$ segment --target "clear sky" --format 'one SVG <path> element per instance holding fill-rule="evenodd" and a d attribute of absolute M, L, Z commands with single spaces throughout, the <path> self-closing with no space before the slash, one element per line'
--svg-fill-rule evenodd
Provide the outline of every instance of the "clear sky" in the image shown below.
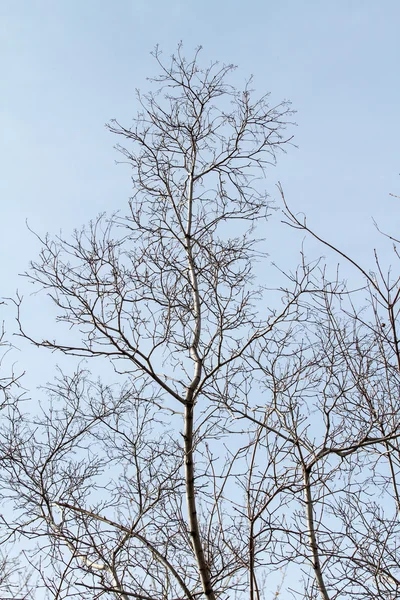
<path fill-rule="evenodd" d="M 321 233 L 363 260 L 376 240 L 371 215 L 385 228 L 397 229 L 400 200 L 388 196 L 390 192 L 400 195 L 399 116 L 400 2 L 396 0 L 257 0 L 253 1 L 131 0 L 0 0 L 1 49 L 0 224 L 0 296 L 11 296 L 17 287 L 24 290 L 27 286 L 16 277 L 38 253 L 39 245 L 26 228 L 25 221 L 38 233 L 68 231 L 84 223 L 101 211 L 123 209 L 130 194 L 129 168 L 115 165 L 114 139 L 103 126 L 111 117 L 128 124 L 136 112 L 135 88 L 146 89 L 146 77 L 157 72 L 150 52 L 157 42 L 167 56 L 173 52 L 181 39 L 189 56 L 197 45 L 203 45 L 204 62 L 214 59 L 239 65 L 234 82 L 241 87 L 249 74 L 254 74 L 254 87 L 260 94 L 270 90 L 273 101 L 290 99 L 296 112 L 295 144 L 270 173 L 268 186 L 272 196 L 277 198 L 275 183 L 280 179 L 293 210 L 306 212 L 310 223 Z M 271 259 L 295 265 L 301 238 L 281 232 L 278 218 L 273 220 L 266 234 Z M 36 322 L 42 309 L 36 302 L 27 314 Z"/>

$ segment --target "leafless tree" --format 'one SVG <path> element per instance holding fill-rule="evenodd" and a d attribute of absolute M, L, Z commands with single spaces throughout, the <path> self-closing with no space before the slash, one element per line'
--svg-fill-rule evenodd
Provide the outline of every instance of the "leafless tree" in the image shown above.
<path fill-rule="evenodd" d="M 8 414 L 1 429 L 1 471 L 3 499 L 13 508 L 2 519 L 7 538 L 26 545 L 24 558 L 36 571 L 49 597 L 168 599 L 270 599 L 283 595 L 309 599 L 398 598 L 400 581 L 397 553 L 399 542 L 399 355 L 397 333 L 399 280 L 384 275 L 378 260 L 374 276 L 343 254 L 362 282 L 352 291 L 338 277 L 329 278 L 321 261 L 310 262 L 303 256 L 297 271 L 286 276 L 278 302 L 271 303 L 268 286 L 256 285 L 253 264 L 265 259 L 264 244 L 256 235 L 271 210 L 260 180 L 290 139 L 283 134 L 291 113 L 288 104 L 271 105 L 268 95 L 253 101 L 250 83 L 239 93 L 227 83 L 232 67 L 215 64 L 200 69 L 198 52 L 187 62 L 179 49 L 167 67 L 155 51 L 161 74 L 153 80 L 158 92 L 138 97 L 141 111 L 130 128 L 113 121 L 108 128 L 124 142 L 118 148 L 131 168 L 134 194 L 127 215 L 100 216 L 70 239 L 43 237 L 40 259 L 32 264 L 27 277 L 47 293 L 59 310 L 57 338 L 34 339 L 24 325 L 18 298 L 20 334 L 42 348 L 113 364 L 119 383 L 107 384 L 90 373 L 82 362 L 71 376 L 62 372 L 46 388 L 39 407 L 23 417 Z M 284 203 L 287 224 L 317 237 Z"/>
<path fill-rule="evenodd" d="M 3 321 L 0 331 L 0 392 L 1 396 L 0 405 L 2 416 L 7 415 L 7 420 L 15 421 L 15 416 L 19 414 L 19 405 L 24 396 L 24 391 L 21 384 L 22 374 L 15 371 L 13 363 L 9 360 L 12 347 L 6 338 L 5 326 Z M 24 599 L 29 597 L 30 593 L 29 576 L 18 560 L 18 556 L 13 556 L 9 553 L 10 549 L 9 540 L 9 531 L 7 527 L 2 529 L 4 522 L 3 516 L 0 514 L 0 542 L 1 546 L 0 559 L 0 597 L 15 598 Z M 4 306 L 5 302 L 1 301 L 0 306 Z"/>

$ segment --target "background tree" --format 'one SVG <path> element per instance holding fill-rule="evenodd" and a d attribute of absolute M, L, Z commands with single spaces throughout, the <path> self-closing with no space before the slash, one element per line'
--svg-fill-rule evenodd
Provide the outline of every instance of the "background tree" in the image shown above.
<path fill-rule="evenodd" d="M 15 406 L 20 395 L 21 390 L 20 385 L 22 374 L 16 373 L 13 364 L 8 364 L 7 360 L 10 350 L 13 348 L 6 338 L 6 334 L 4 322 L 0 326 L 0 408 L 3 409 L 11 404 Z M 4 302 L 0 302 L 0 306 L 5 304 Z"/>
<path fill-rule="evenodd" d="M 110 386 L 91 376 L 82 363 L 72 376 L 59 372 L 37 412 L 23 418 L 11 412 L 1 429 L 3 497 L 14 504 L 14 513 L 2 524 L 7 535 L 27 541 L 27 556 L 51 597 L 184 598 L 272 598 L 276 590 L 304 598 L 395 598 L 399 591 L 398 548 L 398 356 L 397 325 L 398 281 L 384 276 L 379 264 L 374 277 L 343 255 L 361 275 L 364 285 L 353 291 L 337 278 L 329 279 L 322 263 L 303 260 L 295 273 L 287 275 L 280 302 L 271 303 L 272 294 L 255 280 L 254 263 L 265 259 L 264 242 L 256 237 L 256 227 L 265 226 L 270 204 L 258 181 L 290 139 L 283 134 L 291 113 L 288 104 L 270 105 L 268 95 L 253 101 L 249 83 L 241 93 L 227 83 L 232 66 L 200 68 L 198 55 L 186 62 L 180 48 L 167 67 L 155 51 L 160 71 L 156 94 L 138 95 L 141 111 L 130 128 L 113 121 L 109 128 L 124 141 L 119 149 L 132 169 L 133 194 L 127 215 L 100 216 L 70 239 L 44 237 L 39 261 L 33 263 L 28 277 L 48 293 L 59 310 L 58 321 L 66 324 L 56 339 L 33 340 L 19 318 L 21 334 L 39 346 L 70 355 L 110 360 L 122 383 Z M 309 228 L 286 207 L 288 224 L 313 235 Z M 275 573 L 287 569 L 283 588 Z"/>
<path fill-rule="evenodd" d="M 6 414 L 8 419 L 15 420 L 20 414 L 19 402 L 23 399 L 24 393 L 21 382 L 22 374 L 15 371 L 14 366 L 9 359 L 12 348 L 11 344 L 7 341 L 4 323 L 2 323 L 0 331 L 0 407 L 3 418 Z M 30 594 L 31 586 L 29 580 L 29 575 L 23 567 L 17 556 L 12 556 L 9 540 L 10 530 L 5 526 L 4 535 L 0 539 L 2 550 L 0 554 L 0 597 L 27 598 Z M 0 523 L 5 524 L 4 515 L 0 515 Z M 5 302 L 0 302 L 0 306 L 4 306 Z"/>

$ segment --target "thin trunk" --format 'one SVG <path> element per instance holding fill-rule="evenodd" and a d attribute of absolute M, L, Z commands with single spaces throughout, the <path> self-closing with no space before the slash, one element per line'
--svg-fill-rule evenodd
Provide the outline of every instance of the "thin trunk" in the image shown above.
<path fill-rule="evenodd" d="M 193 443 L 193 403 L 186 405 L 185 410 L 184 442 L 185 452 L 185 469 L 186 495 L 188 511 L 189 530 L 192 544 L 198 567 L 204 593 L 209 600 L 215 600 L 215 595 L 211 583 L 210 572 L 204 554 L 200 533 L 196 504 L 194 480 Z"/>
<path fill-rule="evenodd" d="M 254 564 L 254 532 L 253 530 L 254 526 L 254 522 L 255 521 L 251 520 L 249 538 L 249 569 L 250 591 L 250 600 L 254 600 L 254 585 L 255 581 Z"/>
<path fill-rule="evenodd" d="M 304 480 L 305 488 L 304 492 L 305 496 L 306 512 L 307 523 L 309 543 L 312 556 L 312 563 L 317 583 L 322 600 L 330 600 L 325 584 L 320 563 L 318 543 L 317 543 L 314 518 L 313 503 L 311 491 L 310 476 L 311 472 L 310 469 L 304 468 Z"/>
<path fill-rule="evenodd" d="M 121 600 L 130 600 L 130 596 L 123 592 L 123 588 L 120 582 L 115 570 L 113 569 L 109 569 L 110 574 L 113 582 L 113 584 L 117 591 L 115 592 Z"/>
<path fill-rule="evenodd" d="M 210 600 L 216 600 L 211 581 L 210 571 L 204 553 L 200 532 L 196 503 L 194 479 L 194 448 L 193 431 L 195 396 L 200 380 L 202 369 L 202 361 L 198 352 L 201 330 L 201 308 L 196 269 L 192 251 L 191 231 L 193 214 L 193 171 L 189 177 L 187 229 L 185 236 L 185 244 L 187 256 L 189 278 L 192 290 L 194 324 L 193 337 L 190 348 L 190 356 L 194 363 L 194 372 L 192 380 L 187 388 L 185 401 L 184 424 L 185 477 L 189 530 L 193 549 L 197 563 L 204 594 Z"/>

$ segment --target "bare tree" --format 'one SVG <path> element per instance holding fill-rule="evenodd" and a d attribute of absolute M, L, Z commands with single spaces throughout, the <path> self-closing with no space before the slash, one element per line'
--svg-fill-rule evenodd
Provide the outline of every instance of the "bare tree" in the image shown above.
<path fill-rule="evenodd" d="M 22 323 L 20 298 L 17 302 L 20 333 L 38 346 L 70 355 L 110 361 L 120 382 L 108 385 L 92 376 L 82 362 L 72 375 L 61 373 L 47 387 L 39 408 L 23 418 L 9 413 L 1 429 L 2 495 L 14 510 L 2 522 L 9 538 L 26 544 L 25 559 L 36 570 L 49 597 L 166 599 L 271 598 L 287 593 L 303 599 L 398 598 L 400 582 L 397 552 L 399 544 L 399 354 L 397 333 L 399 280 L 384 274 L 378 260 L 374 276 L 337 250 L 361 278 L 362 285 L 350 290 L 338 277 L 329 279 L 322 261 L 303 261 L 280 289 L 281 300 L 272 306 L 267 286 L 256 285 L 253 264 L 265 259 L 264 244 L 256 236 L 256 227 L 265 224 L 271 207 L 259 181 L 290 139 L 283 132 L 292 112 L 286 103 L 271 106 L 268 95 L 253 101 L 249 83 L 241 93 L 227 83 L 232 67 L 215 64 L 200 69 L 198 52 L 187 62 L 179 50 L 168 65 L 154 52 L 161 74 L 153 80 L 158 92 L 138 97 L 141 111 L 130 128 L 113 121 L 108 128 L 124 142 L 118 148 L 131 168 L 134 194 L 127 215 L 100 216 L 70 239 L 44 237 L 39 261 L 33 263 L 27 277 L 45 291 L 59 309 L 57 338 L 34 339 Z M 285 205 L 286 222 L 328 246 Z"/>
<path fill-rule="evenodd" d="M 0 598 L 4 597 L 22 600 L 29 597 L 31 588 L 29 574 L 22 566 L 18 558 L 18 554 L 13 556 L 9 541 L 10 531 L 2 514 L 0 516 L 0 542 L 1 546 L 0 559 Z M 3 321 L 0 331 L 0 409 L 3 417 L 10 422 L 14 422 L 20 414 L 20 403 L 24 398 L 24 392 L 21 381 L 23 374 L 15 371 L 13 363 L 9 360 L 12 349 L 12 345 L 7 341 L 5 327 Z M 1 301 L 0 306 L 4 306 L 5 302 Z"/>
<path fill-rule="evenodd" d="M 256 177 L 275 161 L 277 152 L 290 140 L 283 133 L 291 109 L 286 103 L 270 106 L 267 95 L 252 102 L 249 86 L 239 93 L 225 81 L 234 67 L 215 64 L 200 70 L 197 53 L 188 63 L 179 51 L 166 67 L 157 50 L 154 55 L 162 73 L 153 80 L 158 86 L 157 94 L 138 95 L 141 111 L 130 129 L 114 121 L 108 128 L 130 145 L 118 147 L 132 168 L 133 195 L 127 216 L 99 217 L 71 240 L 44 238 L 40 261 L 32 264 L 30 279 L 43 287 L 61 311 L 58 319 L 78 329 L 81 338 L 72 344 L 56 340 L 31 340 L 38 345 L 72 355 L 104 357 L 112 361 L 117 372 L 124 374 L 127 382 L 119 391 L 88 381 L 81 371 L 70 378 L 63 376 L 49 391 L 50 399 L 32 425 L 16 423 L 3 436 L 9 459 L 4 463 L 20 520 L 16 531 L 38 539 L 39 555 L 47 556 L 55 574 L 48 577 L 42 557 L 40 570 L 50 591 L 57 596 L 88 591 L 89 596 L 109 592 L 121 597 L 197 597 L 200 592 L 212 600 L 226 591 L 243 590 L 247 569 L 247 541 L 237 539 L 234 515 L 222 516 L 219 500 L 224 501 L 220 479 L 227 482 L 232 475 L 230 463 L 216 465 L 213 455 L 230 428 L 231 418 L 219 400 L 228 379 L 240 387 L 240 366 L 235 383 L 235 370 L 247 348 L 273 328 L 273 324 L 292 310 L 290 303 L 268 321 L 259 318 L 256 306 L 262 290 L 253 288 L 251 263 L 261 254 L 252 229 L 268 217 L 269 205 L 266 194 L 257 190 Z M 251 448 L 248 432 L 245 445 Z M 186 496 L 186 511 L 181 504 Z"/>

